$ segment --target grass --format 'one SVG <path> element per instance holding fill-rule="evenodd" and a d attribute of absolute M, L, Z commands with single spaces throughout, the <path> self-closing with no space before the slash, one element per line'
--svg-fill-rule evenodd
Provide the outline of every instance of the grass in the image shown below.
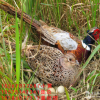
<path fill-rule="evenodd" d="M 60 28 L 63 30 L 72 32 L 75 36 L 77 36 L 81 39 L 83 39 L 86 34 L 86 30 L 90 29 L 90 28 L 95 26 L 100 27 L 99 21 L 100 17 L 99 15 L 100 13 L 100 9 L 99 0 L 90 0 L 86 1 L 82 0 L 79 3 L 79 0 L 71 0 L 73 1 L 67 0 L 28 0 L 21 0 L 21 2 L 17 0 L 16 5 L 15 4 L 13 0 L 6 0 L 6 1 L 15 6 L 20 8 L 25 12 L 37 20 L 41 20 L 45 21 L 48 25 L 52 25 Z M 25 71 L 21 71 L 24 70 L 29 70 L 29 67 L 24 59 L 20 57 L 22 40 L 24 39 L 26 27 L 27 25 L 22 20 L 17 19 L 1 10 L 0 15 L 0 24 L 1 30 L 0 28 L 1 36 L 2 36 L 0 42 L 1 42 L 0 55 L 0 63 L 2 67 L 0 67 L 0 88 L 2 91 L 7 90 L 7 96 L 18 96 L 22 95 L 23 97 L 27 95 L 28 94 L 20 93 L 16 94 L 16 87 L 10 89 L 12 93 L 12 95 L 8 93 L 8 88 L 3 87 L 2 84 L 25 84 L 25 85 L 24 89 L 27 90 L 27 84 L 32 84 L 33 80 L 35 80 L 34 77 L 31 72 Z M 80 97 L 81 99 L 87 97 L 82 95 L 86 93 L 87 90 L 91 93 L 99 89 L 99 87 L 96 85 L 100 84 L 99 80 L 100 76 L 100 71 L 98 70 L 100 67 L 99 62 L 95 68 L 96 61 L 97 63 L 99 59 L 99 52 L 100 46 L 99 42 L 98 42 L 91 55 L 82 68 L 83 76 L 78 85 L 78 86 L 70 88 L 66 91 L 66 97 L 69 99 L 76 100 Z M 15 42 L 16 40 L 16 54 L 17 55 L 13 54 L 13 50 L 11 48 L 9 43 L 8 48 L 5 45 L 4 39 L 9 39 L 10 41 Z M 34 42 L 34 44 L 39 44 L 38 40 L 36 40 L 36 35 L 31 33 L 29 27 L 29 43 Z M 1 95 L 5 96 L 5 92 L 0 92 L 0 96 Z M 2 30 L 7 26 L 9 27 L 5 30 Z M 23 91 L 23 88 L 18 89 L 22 91 Z M 94 67 L 90 67 L 93 65 L 94 63 Z M 9 51 L 11 52 L 9 55 Z M 88 70 L 88 74 L 87 72 L 86 70 Z M 21 68 L 22 70 L 20 71 Z"/>
<path fill-rule="evenodd" d="M 18 91 L 20 77 L 20 62 L 21 64 L 20 58 L 21 54 L 19 53 L 21 52 L 20 49 L 21 45 L 20 47 L 19 34 L 19 32 L 17 18 L 17 12 L 16 14 L 16 24 L 15 22 L 16 26 L 16 82 L 18 85 L 17 89 Z"/>

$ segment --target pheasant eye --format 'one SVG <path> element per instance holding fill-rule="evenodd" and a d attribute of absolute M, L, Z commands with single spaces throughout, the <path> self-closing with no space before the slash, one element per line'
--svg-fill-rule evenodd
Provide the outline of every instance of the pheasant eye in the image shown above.
<path fill-rule="evenodd" d="M 69 61 L 72 61 L 71 57 L 70 59 L 69 57 Z"/>

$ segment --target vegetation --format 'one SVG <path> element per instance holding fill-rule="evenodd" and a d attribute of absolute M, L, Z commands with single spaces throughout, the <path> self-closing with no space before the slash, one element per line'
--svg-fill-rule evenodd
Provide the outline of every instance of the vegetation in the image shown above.
<path fill-rule="evenodd" d="M 28 44 L 32 43 L 35 44 L 39 44 L 39 38 L 37 37 L 35 32 L 31 31 L 31 28 L 24 22 L 16 17 L 14 17 L 1 10 L 0 13 L 0 91 L 0 99 L 2 99 L 2 96 L 16 97 L 20 97 L 29 96 L 25 93 L 19 92 L 27 89 L 31 92 L 30 88 L 27 88 L 27 84 L 31 84 L 36 82 L 34 81 L 37 80 L 26 62 L 25 57 L 21 58 L 21 45 L 27 30 L 29 35 Z M 87 34 L 87 30 L 95 26 L 100 27 L 100 20 L 99 22 L 100 16 L 100 4 L 99 0 L 20 0 L 22 1 L 18 0 L 15 2 L 15 0 L 5 0 L 5 1 L 14 6 L 18 8 L 18 7 L 28 14 L 33 18 L 37 20 L 41 20 L 45 21 L 48 25 L 52 25 L 62 29 L 63 30 L 68 31 L 72 33 L 78 37 L 79 39 L 83 39 L 86 35 Z M 85 64 L 81 64 L 83 65 L 81 74 L 81 78 L 77 86 L 75 87 L 71 87 L 67 90 L 66 91 L 66 95 L 63 95 L 61 100 L 66 97 L 66 98 L 74 100 L 85 98 L 88 96 L 87 94 L 91 93 L 92 99 L 94 95 L 95 96 L 100 88 L 99 83 L 100 85 L 100 79 L 99 81 L 100 75 L 100 57 L 99 53 L 100 51 L 100 44 L 99 40 L 93 47 L 93 51 L 91 55 Z M 6 40 L 17 43 L 16 44 L 16 50 L 11 49 L 11 45 L 6 46 L 5 41 Z M 17 88 L 16 84 L 18 84 L 20 88 L 21 89 Z M 25 86 L 22 85 L 25 84 Z M 34 88 L 31 89 L 34 90 Z"/>

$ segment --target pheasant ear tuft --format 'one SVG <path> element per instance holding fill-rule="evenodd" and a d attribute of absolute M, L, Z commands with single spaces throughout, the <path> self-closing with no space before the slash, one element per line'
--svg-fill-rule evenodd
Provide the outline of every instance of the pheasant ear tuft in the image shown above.
<path fill-rule="evenodd" d="M 87 30 L 87 32 L 88 34 L 90 30 Z"/>
<path fill-rule="evenodd" d="M 100 35 L 100 29 L 96 29 L 95 31 L 94 29 L 93 36 L 95 40 L 99 39 Z"/>

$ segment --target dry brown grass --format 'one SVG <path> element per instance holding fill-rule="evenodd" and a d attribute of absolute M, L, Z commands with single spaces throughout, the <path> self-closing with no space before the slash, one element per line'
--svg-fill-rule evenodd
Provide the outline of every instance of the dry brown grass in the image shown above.
<path fill-rule="evenodd" d="M 93 22 L 94 24 L 93 18 L 95 18 L 92 14 L 96 11 L 92 12 L 92 6 L 94 9 L 95 5 L 95 4 L 94 0 L 91 3 L 90 0 L 84 1 L 85 0 L 78 1 L 80 0 L 71 0 L 73 1 L 66 0 L 66 2 L 64 2 L 61 0 L 62 1 L 58 3 L 59 5 L 59 7 L 57 7 L 57 2 L 55 2 L 52 0 L 48 1 L 49 0 L 43 0 L 41 1 L 39 0 L 38 3 L 39 6 L 36 7 L 38 8 L 33 8 L 31 9 L 35 9 L 35 13 L 32 13 L 36 19 L 41 19 L 45 21 L 48 25 L 52 25 L 61 28 L 62 30 L 69 31 L 80 38 L 81 39 L 83 39 L 86 34 L 86 30 L 94 26 Z M 100 74 L 100 58 L 99 50 L 97 54 L 95 54 L 95 55 L 91 61 L 83 71 L 81 75 L 81 78 L 79 82 L 75 88 L 74 86 L 74 90 L 70 88 L 68 89 L 69 91 L 70 97 L 71 99 L 74 98 L 73 100 L 87 100 L 88 93 L 92 92 L 91 93 L 90 98 L 89 100 L 98 100 L 100 99 Z M 4 32 L 4 38 L 8 40 L 9 37 L 10 41 L 15 42 L 15 19 L 14 17 L 10 16 L 2 11 L 1 12 L 1 13 L 3 29 L 8 26 L 8 30 L 7 28 Z M 96 23 L 95 26 L 100 27 L 100 20 L 99 22 L 100 16 L 100 5 L 99 2 L 96 6 L 97 6 L 96 12 L 96 19 L 95 19 Z M 34 44 L 38 44 L 39 40 L 37 36 L 32 34 L 36 34 L 36 33 L 32 31 L 32 33 L 29 38 L 28 44 L 32 43 Z M 2 66 L 6 66 L 6 63 L 2 63 L 4 60 L 2 55 L 0 58 L 0 61 Z M 64 96 L 61 96 L 61 100 L 66 100 L 66 95 L 62 95 Z M 31 76 L 31 72 L 28 72 L 27 77 L 30 78 Z M 4 81 L 8 79 L 6 79 L 1 77 L 1 81 Z M 8 45 L 7 51 L 11 50 L 10 49 Z M 33 81 L 34 84 L 40 80 L 36 81 L 35 79 L 35 82 Z M 52 6 L 44 5 L 46 4 L 50 4 Z M 60 17 L 59 18 L 58 11 L 59 10 Z M 99 44 L 97 42 L 95 46 Z M 19 22 L 19 27 L 20 25 L 20 20 Z M 52 1 L 54 2 L 52 3 L 51 1 Z M 1 43 L 3 42 L 1 41 L 0 41 Z M 3 52 L 0 53 L 3 54 Z M 14 2 L 13 4 L 15 5 Z M 94 46 L 93 49 L 95 48 Z M 13 74 L 15 75 L 14 72 Z M 10 77 L 12 76 L 7 76 Z M 94 86 L 93 84 L 94 81 Z M 13 25 L 14 27 L 12 27 Z M 41 4 L 42 3 L 44 4 Z M 24 27 L 25 29 L 25 26 Z M 23 37 L 24 39 L 24 36 Z M 2 46 L 1 47 L 2 49 Z M 2 85 L 2 82 L 1 83 Z"/>

